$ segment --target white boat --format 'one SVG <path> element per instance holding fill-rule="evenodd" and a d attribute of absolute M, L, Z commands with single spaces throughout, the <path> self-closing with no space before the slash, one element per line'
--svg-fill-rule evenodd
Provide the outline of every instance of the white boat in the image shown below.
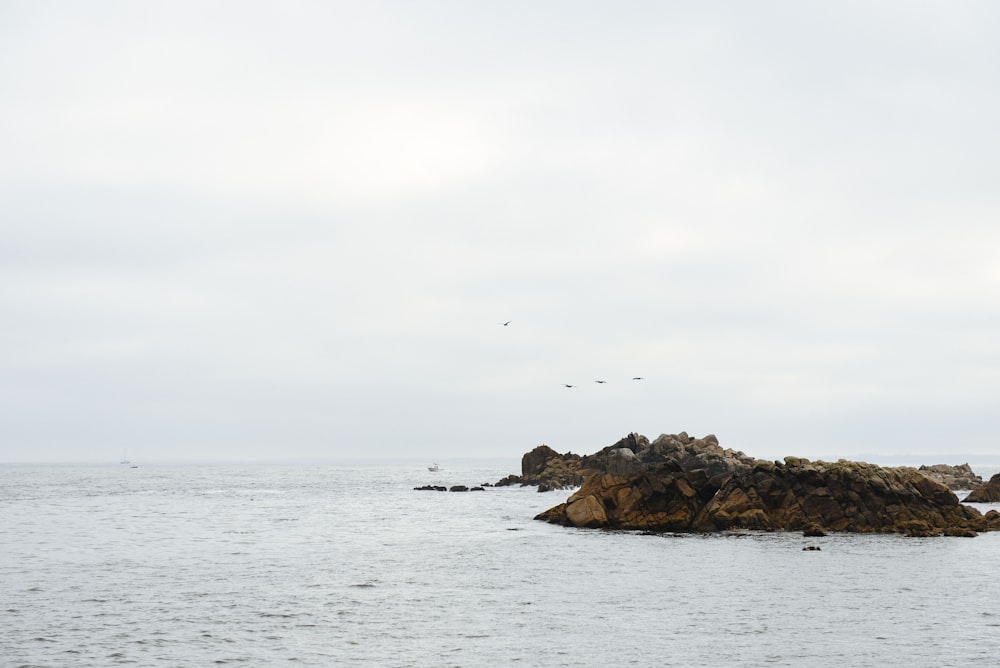
<path fill-rule="evenodd" d="M 435 463 L 432 465 L 427 467 L 430 472 L 436 472 L 440 470 L 439 464 Z"/>

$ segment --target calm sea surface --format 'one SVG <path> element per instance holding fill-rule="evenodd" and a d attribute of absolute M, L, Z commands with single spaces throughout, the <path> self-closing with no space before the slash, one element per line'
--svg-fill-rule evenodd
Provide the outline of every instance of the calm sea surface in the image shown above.
<path fill-rule="evenodd" d="M 572 530 L 532 521 L 533 515 L 565 499 L 567 492 L 539 494 L 532 488 L 500 488 L 468 493 L 414 492 L 414 485 L 490 483 L 520 467 L 515 460 L 503 465 L 451 466 L 436 474 L 421 466 L 346 467 L 322 465 L 0 466 L 0 666 L 199 666 L 233 664 L 253 666 L 719 666 L 879 666 L 996 665 L 1000 622 L 1000 532 L 972 539 L 839 535 L 808 539 L 793 533 L 663 536 Z M 975 469 L 986 478 L 997 469 Z"/>

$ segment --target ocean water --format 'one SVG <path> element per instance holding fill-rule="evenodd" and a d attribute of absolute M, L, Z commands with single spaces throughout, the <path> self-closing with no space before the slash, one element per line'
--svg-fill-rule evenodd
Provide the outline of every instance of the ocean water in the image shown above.
<path fill-rule="evenodd" d="M 999 533 L 963 538 L 910 539 L 896 536 L 832 535 L 816 539 L 790 533 L 660 536 L 567 529 L 531 520 L 535 514 L 565 499 L 567 492 L 538 493 L 532 488 L 497 488 L 465 493 L 414 491 L 417 485 L 489 483 L 518 469 L 515 460 L 508 465 L 462 465 L 431 473 L 422 466 L 242 465 L 0 466 L 0 666 L 381 666 L 804 666 L 878 666 L 995 665 L 1000 626 Z M 997 471 L 975 469 L 986 478 Z"/>

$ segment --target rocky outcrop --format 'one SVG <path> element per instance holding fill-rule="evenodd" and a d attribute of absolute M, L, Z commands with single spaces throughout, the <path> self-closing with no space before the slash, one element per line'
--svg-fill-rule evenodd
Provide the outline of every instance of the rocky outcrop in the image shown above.
<path fill-rule="evenodd" d="M 975 490 L 983 484 L 982 478 L 973 471 L 969 463 L 958 465 L 937 464 L 928 466 L 924 465 L 920 466 L 918 470 L 946 485 L 952 490 Z"/>
<path fill-rule="evenodd" d="M 705 470 L 710 476 L 750 469 L 756 460 L 740 452 L 720 447 L 717 437 L 711 434 L 701 438 L 693 438 L 684 431 L 677 434 L 662 434 L 651 442 L 644 436 L 632 433 L 613 445 L 605 448 L 597 453 L 583 457 L 581 461 L 581 469 L 596 472 L 605 472 L 626 475 L 658 466 L 665 463 L 672 462 L 684 470 Z M 627 472 L 621 473 L 621 465 L 629 466 Z M 634 458 L 623 452 L 627 450 L 633 454 Z"/>
<path fill-rule="evenodd" d="M 560 454 L 548 446 L 543 444 L 524 454 L 521 463 L 521 475 L 526 478 L 541 475 L 544 471 L 549 460 L 555 458 L 563 458 Z"/>
<path fill-rule="evenodd" d="M 520 476 L 510 475 L 498 481 L 494 486 L 522 485 L 520 486 L 537 485 L 540 492 L 558 489 L 568 489 L 580 486 L 585 478 L 581 469 L 581 456 L 570 453 L 562 454 L 543 444 L 522 456 L 521 466 L 522 472 Z"/>
<path fill-rule="evenodd" d="M 825 531 L 892 532 L 914 536 L 973 535 L 977 532 L 1000 529 L 1000 513 L 992 511 L 983 517 L 976 509 L 962 505 L 948 487 L 911 467 L 884 468 L 862 462 L 840 461 L 833 463 L 788 457 L 781 463 L 750 459 L 741 453 L 723 450 L 706 438 L 691 451 L 697 466 L 711 461 L 713 467 L 689 468 L 688 459 L 682 465 L 676 456 L 637 468 L 634 459 L 642 461 L 643 439 L 630 435 L 628 443 L 582 459 L 585 466 L 601 455 L 604 469 L 592 474 L 568 500 L 538 515 L 537 519 L 567 526 L 673 532 L 683 531 L 706 532 L 734 529 L 795 530 L 817 535 Z M 687 451 L 695 439 L 663 438 L 648 444 L 663 443 L 673 452 Z M 636 456 L 612 452 L 624 448 Z"/>
<path fill-rule="evenodd" d="M 561 454 L 546 445 L 541 445 L 522 456 L 522 472 L 520 476 L 511 475 L 497 482 L 495 486 L 518 485 L 538 485 L 539 491 L 579 487 L 587 477 L 599 473 L 607 473 L 627 477 L 668 463 L 685 470 L 703 469 L 711 476 L 750 469 L 756 460 L 741 452 L 721 448 L 714 434 L 699 438 L 690 437 L 685 431 L 678 434 L 663 434 L 651 443 L 645 436 L 634 433 L 592 455 L 582 456 L 571 453 Z"/>
<path fill-rule="evenodd" d="M 963 502 L 1000 502 L 1000 474 L 995 474 L 987 483 L 976 489 L 965 498 Z"/>

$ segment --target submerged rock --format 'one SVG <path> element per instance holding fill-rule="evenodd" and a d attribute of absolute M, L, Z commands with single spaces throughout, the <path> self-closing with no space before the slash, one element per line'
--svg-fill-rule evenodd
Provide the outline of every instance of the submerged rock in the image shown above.
<path fill-rule="evenodd" d="M 814 523 L 810 523 L 804 527 L 803 532 L 803 536 L 808 537 L 822 537 L 826 535 L 826 533 L 819 525 Z"/>

